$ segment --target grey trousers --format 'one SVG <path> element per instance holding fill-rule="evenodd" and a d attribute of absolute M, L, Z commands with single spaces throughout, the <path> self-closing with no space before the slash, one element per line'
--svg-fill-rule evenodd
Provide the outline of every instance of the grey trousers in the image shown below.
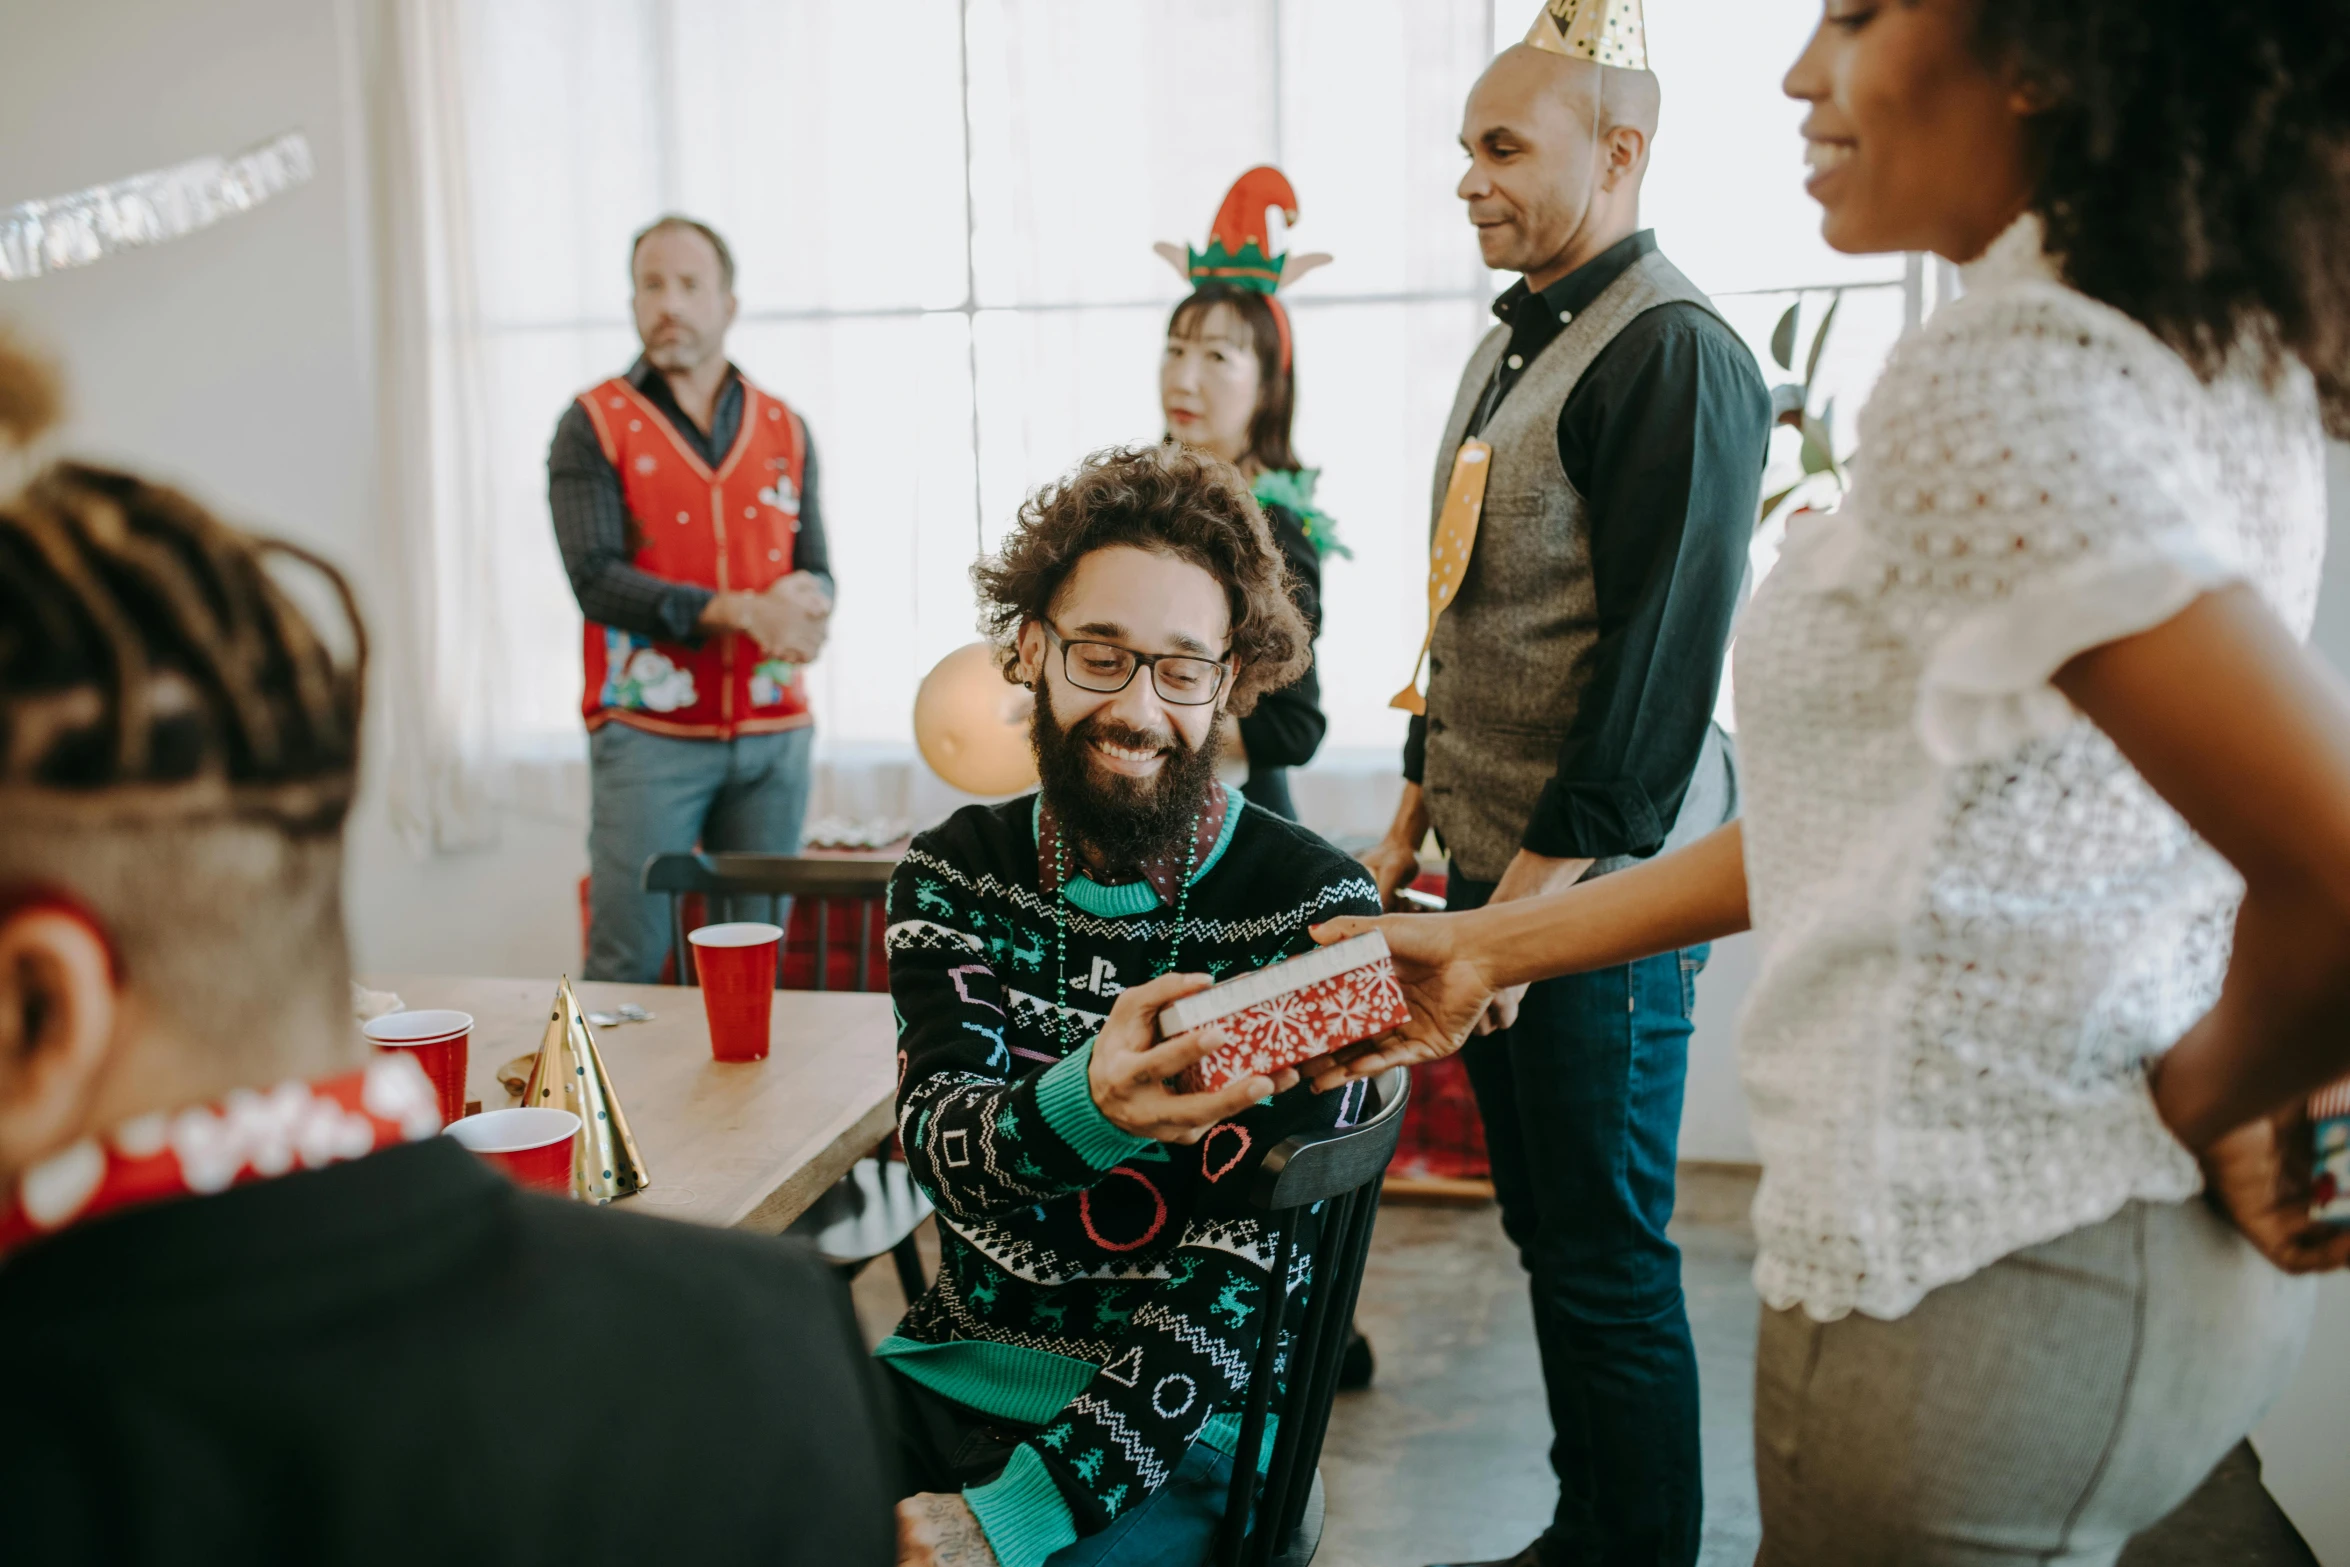
<path fill-rule="evenodd" d="M 2256 1422 L 2294 1369 L 2310 1329 L 2313 1284 L 2278 1272 L 2199 1199 L 2181 1205 L 2133 1203 L 2108 1220 L 2010 1255 L 1971 1277 L 1933 1291 L 1908 1316 L 1888 1322 L 1857 1314 L 1821 1325 L 1797 1310 L 1763 1312 L 1755 1367 L 1755 1457 L 1764 1536 L 1756 1567 L 1958 1567 L 2113 1563 L 2132 1535 L 2164 1518 Z"/>
<path fill-rule="evenodd" d="M 797 853 L 811 785 L 812 727 L 744 736 L 731 741 L 679 738 L 654 734 L 612 721 L 590 735 L 591 821 L 589 835 L 591 919 L 583 979 L 649 983 L 659 980 L 670 943 L 668 899 L 641 891 L 641 872 L 652 854 L 693 850 Z M 777 899 L 772 918 L 787 925 L 791 900 Z"/>

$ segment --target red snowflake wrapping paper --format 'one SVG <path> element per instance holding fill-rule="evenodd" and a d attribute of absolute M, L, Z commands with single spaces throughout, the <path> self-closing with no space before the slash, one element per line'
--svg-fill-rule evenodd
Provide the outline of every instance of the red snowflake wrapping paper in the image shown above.
<path fill-rule="evenodd" d="M 1408 1020 L 1408 1010 L 1384 937 L 1375 931 L 1235 978 L 1172 1004 L 1160 1014 L 1161 1037 L 1172 1037 L 1214 1023 L 1228 1036 L 1228 1043 L 1186 1070 L 1179 1082 L 1187 1092 L 1211 1091 L 1254 1075 L 1268 1075 L 1387 1032 Z"/>
<path fill-rule="evenodd" d="M 2350 1227 L 2350 1079 L 2344 1079 L 2312 1096 L 2307 1110 L 2313 1125 L 2312 1218 Z"/>

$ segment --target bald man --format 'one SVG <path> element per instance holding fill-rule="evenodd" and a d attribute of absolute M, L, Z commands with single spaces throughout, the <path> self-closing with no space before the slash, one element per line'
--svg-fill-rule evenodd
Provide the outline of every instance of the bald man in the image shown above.
<path fill-rule="evenodd" d="M 1406 740 L 1403 801 L 1386 839 L 1363 857 L 1388 901 L 1418 873 L 1418 848 L 1431 825 L 1449 856 L 1449 908 L 1538 896 L 1693 840 L 1734 814 L 1736 784 L 1727 739 L 1711 722 L 1730 625 L 1741 595 L 1769 428 L 1769 399 L 1752 355 L 1637 220 L 1661 96 L 1655 76 L 1520 46 L 1501 54 L 1470 92 L 1461 133 L 1470 164 L 1458 188 L 1488 266 L 1523 275 L 1493 306 L 1499 321 L 1467 366 L 1436 465 L 1436 510 L 1462 457 L 1489 476 L 1466 576 L 1433 630 L 1425 706 Z M 1697 1375 L 1669 1221 L 1698 948 L 1539 984 L 1500 1001 L 1464 1054 L 1484 1119 L 1504 1225 L 1529 1275 L 1560 1493 L 1552 1526 L 1508 1564 L 1693 1563 L 1702 1519 Z"/>

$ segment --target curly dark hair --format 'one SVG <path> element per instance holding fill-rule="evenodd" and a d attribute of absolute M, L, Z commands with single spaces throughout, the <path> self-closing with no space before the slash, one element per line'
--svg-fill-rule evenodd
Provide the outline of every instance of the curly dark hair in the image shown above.
<path fill-rule="evenodd" d="M 1070 475 L 1033 491 L 1021 508 L 1017 523 L 998 553 L 975 564 L 972 575 L 981 599 L 981 628 L 997 646 L 1006 680 L 1017 680 L 1017 638 L 1026 621 L 1047 619 L 1060 589 L 1083 557 L 1096 549 L 1125 545 L 1171 556 L 1204 568 L 1224 586 L 1231 616 L 1230 647 L 1238 668 L 1229 704 L 1235 713 L 1248 714 L 1260 694 L 1290 685 L 1305 672 L 1311 658 L 1309 631 L 1291 595 L 1282 556 L 1245 481 L 1232 466 L 1213 456 L 1170 441 L 1159 446 L 1104 449 L 1087 456 Z"/>
<path fill-rule="evenodd" d="M 2350 437 L 2350 0 L 1977 0 L 1975 43 L 1985 61 L 2042 102 L 2031 123 L 2038 175 L 2032 206 L 2045 223 L 2048 246 L 2073 286 L 2139 320 L 2209 379 L 2239 345 L 2250 344 L 2275 364 L 2298 358 L 2315 377 L 2327 430 Z"/>

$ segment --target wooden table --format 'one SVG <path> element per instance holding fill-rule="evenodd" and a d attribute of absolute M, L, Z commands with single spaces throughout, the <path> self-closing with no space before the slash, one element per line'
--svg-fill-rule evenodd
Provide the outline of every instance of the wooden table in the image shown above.
<path fill-rule="evenodd" d="M 599 1049 L 650 1176 L 650 1185 L 621 1205 L 700 1223 L 778 1233 L 889 1134 L 892 1124 L 895 1075 L 895 1029 L 888 996 L 876 993 L 777 991 L 772 1013 L 770 1055 L 758 1063 L 719 1063 L 711 1059 L 703 1001 L 696 988 L 575 981 L 582 1009 L 597 1013 L 631 1001 L 655 1014 L 655 1021 L 594 1029 Z M 368 977 L 362 983 L 398 994 L 407 1008 L 455 1008 L 473 1015 L 466 1097 L 496 1109 L 515 1102 L 495 1076 L 500 1064 L 539 1048 L 555 994 L 554 980 L 396 974 Z"/>

